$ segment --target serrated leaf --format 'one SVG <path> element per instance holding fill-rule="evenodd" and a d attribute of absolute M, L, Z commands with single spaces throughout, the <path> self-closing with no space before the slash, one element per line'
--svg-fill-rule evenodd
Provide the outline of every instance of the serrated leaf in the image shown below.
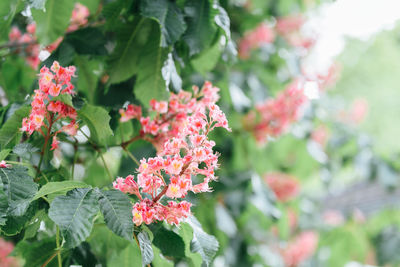
<path fill-rule="evenodd" d="M 0 131 L 0 144 L 2 148 L 4 148 L 8 146 L 21 132 L 20 133 L 20 129 L 22 126 L 22 122 L 23 118 L 28 116 L 30 112 L 30 107 L 26 106 L 23 106 L 14 112 L 14 113 L 4 124 L 1 128 Z"/>
<path fill-rule="evenodd" d="M 29 242 L 25 240 L 19 242 L 15 248 L 15 254 L 21 258 L 25 259 L 25 263 L 24 267 L 38 267 L 42 266 L 51 255 L 54 254 L 56 247 L 56 241 L 54 237 L 52 238 L 48 238 L 41 240 L 36 240 L 33 242 Z"/>
<path fill-rule="evenodd" d="M 109 137 L 113 135 L 112 131 L 109 124 L 111 118 L 108 113 L 104 108 L 87 104 L 77 111 L 79 116 L 89 128 L 92 139 L 98 144 L 103 144 Z"/>
<path fill-rule="evenodd" d="M 20 216 L 24 215 L 27 210 L 32 199 L 36 193 L 38 189 L 37 183 L 34 183 L 33 178 L 29 176 L 26 169 L 16 168 L 11 169 L 5 168 L 0 168 L 0 177 L 2 181 L 4 187 L 4 191 L 7 196 L 8 202 L 9 207 L 8 214 L 12 216 Z"/>
<path fill-rule="evenodd" d="M 187 23 L 188 27 L 183 37 L 189 48 L 190 52 L 190 56 L 197 54 L 206 48 L 210 46 L 214 38 L 216 33 L 216 29 L 215 25 L 214 18 L 217 12 L 212 6 L 213 1 L 209 0 L 190 0 L 185 3 L 185 7 L 184 9 L 187 16 Z"/>
<path fill-rule="evenodd" d="M 142 51 L 146 45 L 146 43 L 150 37 L 153 23 L 155 23 L 148 19 L 141 19 L 128 24 L 121 24 L 116 31 L 117 37 L 117 45 L 113 52 L 110 56 L 108 62 L 108 67 L 110 79 L 109 80 L 110 83 L 118 83 L 124 81 L 133 76 L 138 70 L 138 61 L 140 57 L 145 55 Z"/>
<path fill-rule="evenodd" d="M 140 245 L 140 249 L 142 257 L 142 265 L 144 266 L 151 263 L 154 257 L 154 255 L 150 238 L 149 239 L 149 234 L 145 231 L 143 231 L 139 233 L 137 237 Z"/>
<path fill-rule="evenodd" d="M 142 263 L 141 257 L 140 250 L 136 243 L 132 243 L 128 246 L 118 254 L 116 254 L 107 261 L 107 266 L 110 267 L 134 266 L 140 266 Z"/>
<path fill-rule="evenodd" d="M 167 0 L 145 0 L 141 2 L 141 13 L 143 16 L 151 18 L 157 21 L 160 25 L 161 35 L 162 33 L 161 42 L 161 46 L 166 47 L 175 43 L 180 37 L 184 33 L 186 26 L 182 12 L 174 2 Z"/>
<path fill-rule="evenodd" d="M 33 203 L 33 204 L 29 206 L 27 211 L 26 212 L 23 216 L 8 216 L 7 219 L 5 226 L 1 226 L 1 230 L 4 234 L 8 236 L 12 236 L 17 234 L 21 232 L 22 230 L 35 214 L 37 207 L 36 203 Z"/>
<path fill-rule="evenodd" d="M 104 219 L 109 229 L 110 229 L 116 234 L 130 241 L 133 239 L 133 229 L 134 227 L 132 219 L 133 219 L 132 212 L 132 205 L 129 199 L 125 194 L 120 191 L 112 189 L 108 191 L 100 190 L 96 190 L 99 195 L 99 199 L 100 209 L 104 217 Z"/>
<path fill-rule="evenodd" d="M 41 44 L 47 45 L 53 42 L 61 36 L 63 36 L 70 22 L 70 18 L 74 7 L 74 1 L 66 0 L 47 0 L 45 6 L 45 11 L 42 10 L 32 9 L 32 15 L 36 23 L 37 27 L 36 33 Z"/>
<path fill-rule="evenodd" d="M 152 22 L 152 33 L 145 47 L 143 47 L 139 60 L 137 78 L 134 88 L 134 93 L 137 99 L 141 101 L 145 105 L 149 105 L 149 101 L 152 99 L 162 100 L 168 98 L 168 89 L 165 81 L 162 75 L 162 67 L 168 56 L 168 49 L 160 47 L 160 35 L 158 27 L 155 22 Z"/>
<path fill-rule="evenodd" d="M 191 243 L 191 249 L 193 252 L 197 252 L 202 256 L 203 262 L 205 262 L 208 267 L 211 263 L 219 248 L 219 244 L 217 240 L 214 236 L 208 234 L 203 230 L 201 225 L 199 221 L 192 215 L 187 223 L 192 227 L 193 231 L 193 239 Z"/>
<path fill-rule="evenodd" d="M 17 144 L 13 149 L 13 153 L 24 159 L 30 159 L 32 155 L 32 153 L 39 151 L 39 149 L 31 144 L 29 143 L 19 143 L 21 144 Z"/>
<path fill-rule="evenodd" d="M 86 188 L 90 187 L 90 186 L 83 182 L 77 181 L 64 181 L 60 182 L 50 182 L 44 185 L 36 194 L 32 200 L 35 200 L 47 195 L 56 193 L 63 194 L 66 192 L 76 188 Z"/>
<path fill-rule="evenodd" d="M 72 248 L 77 246 L 89 236 L 93 226 L 93 220 L 98 211 L 98 205 L 97 194 L 92 189 L 88 189 L 75 189 L 68 192 L 66 196 L 57 196 L 50 205 L 49 216 L 60 228 L 63 237 L 65 241 L 64 246 L 66 248 Z"/>

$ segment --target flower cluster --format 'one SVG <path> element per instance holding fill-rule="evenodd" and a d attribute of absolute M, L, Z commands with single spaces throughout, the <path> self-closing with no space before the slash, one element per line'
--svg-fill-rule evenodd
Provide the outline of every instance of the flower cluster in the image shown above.
<path fill-rule="evenodd" d="M 10 242 L 5 241 L 4 239 L 0 238 L 0 267 L 16 267 L 21 265 L 17 259 L 17 258 L 9 256 L 13 250 L 14 249 L 14 245 Z"/>
<path fill-rule="evenodd" d="M 307 49 L 311 48 L 315 42 L 315 38 L 307 36 L 300 31 L 302 27 L 306 21 L 305 18 L 299 15 L 293 15 L 291 16 L 278 18 L 275 26 L 271 26 L 264 22 L 260 24 L 254 29 L 245 33 L 244 37 L 239 41 L 238 52 L 239 50 L 239 57 L 242 59 L 249 59 L 251 50 L 256 49 L 260 47 L 265 44 L 269 44 L 275 41 L 276 36 L 280 36 L 289 44 L 294 47 L 301 47 Z"/>
<path fill-rule="evenodd" d="M 25 55 L 26 61 L 33 69 L 37 69 L 40 62 L 39 57 L 40 47 L 38 43 L 35 35 L 36 29 L 36 23 L 32 23 L 27 25 L 26 29 L 26 33 L 22 34 L 18 27 L 14 26 L 11 30 L 9 34 L 9 40 L 11 44 L 15 44 L 17 45 L 13 52 L 16 53 L 22 53 Z"/>
<path fill-rule="evenodd" d="M 282 256 L 287 267 L 292 267 L 297 266 L 312 256 L 315 251 L 317 247 L 318 241 L 318 235 L 314 232 L 310 231 L 306 231 L 299 234 L 295 239 L 291 241 L 288 245 L 282 252 Z"/>
<path fill-rule="evenodd" d="M 299 183 L 296 179 L 289 175 L 282 173 L 278 173 L 274 172 L 272 173 L 268 173 L 264 175 L 264 180 L 265 182 L 275 194 L 277 198 L 278 201 L 285 202 L 297 196 L 297 195 L 299 191 Z"/>
<path fill-rule="evenodd" d="M 288 126 L 299 118 L 301 113 L 301 109 L 304 103 L 308 100 L 304 93 L 302 81 L 297 80 L 292 83 L 282 92 L 275 98 L 266 100 L 265 102 L 257 105 L 256 110 L 251 112 L 246 115 L 244 123 L 246 129 L 253 133 L 258 143 L 262 144 L 266 142 L 268 137 L 279 137 L 288 127 Z"/>
<path fill-rule="evenodd" d="M 244 37 L 240 40 L 239 45 L 239 57 L 243 59 L 246 59 L 250 57 L 250 51 L 254 49 L 256 49 L 262 46 L 263 45 L 272 43 L 275 39 L 275 34 L 273 30 L 270 26 L 265 23 L 261 23 L 261 24 L 257 26 L 258 27 L 251 31 L 246 33 Z"/>
<path fill-rule="evenodd" d="M 58 146 L 57 133 L 64 132 L 70 135 L 75 135 L 79 125 L 76 123 L 77 113 L 73 107 L 66 104 L 54 98 L 64 94 L 71 95 L 75 94 L 74 87 L 71 82 L 71 79 L 75 72 L 75 66 L 64 67 L 60 66 L 56 60 L 49 70 L 45 65 L 40 71 L 39 78 L 39 89 L 36 90 L 31 105 L 32 108 L 29 117 L 23 119 L 21 130 L 29 133 L 29 135 L 36 131 L 43 135 L 47 139 L 53 136 L 52 149 L 56 149 Z M 68 121 L 58 131 L 52 132 L 52 127 L 56 121 L 61 120 L 62 119 Z M 43 132 L 43 127 L 47 132 Z"/>
<path fill-rule="evenodd" d="M 125 193 L 136 195 L 140 201 L 133 206 L 133 220 L 136 225 L 149 224 L 155 221 L 165 221 L 171 224 L 178 224 L 182 219 L 187 218 L 190 214 L 191 203 L 184 201 L 176 202 L 176 200 L 185 198 L 189 191 L 196 193 L 212 191 L 208 183 L 216 179 L 214 171 L 218 168 L 218 155 L 212 151 L 216 143 L 208 139 L 207 135 L 216 127 L 222 127 L 230 131 L 225 115 L 215 103 L 219 99 L 218 88 L 214 87 L 210 82 L 206 82 L 201 90 L 197 87 L 193 87 L 194 94 L 183 91 L 177 94 L 172 93 L 168 102 L 151 100 L 150 105 L 150 112 L 155 112 L 155 116 L 151 118 L 142 116 L 141 110 L 136 106 L 131 105 L 120 111 L 122 121 L 126 121 L 132 118 L 138 119 L 142 126 L 141 135 L 143 139 L 148 140 L 154 144 L 158 152 L 156 157 L 141 160 L 136 181 L 132 175 L 125 178 L 118 178 L 114 183 L 114 188 L 118 189 Z M 170 199 L 163 204 L 159 201 L 164 195 Z M 199 183 L 195 183 L 194 178 L 201 179 Z"/>
<path fill-rule="evenodd" d="M 15 48 L 11 51 L 17 54 L 22 53 L 24 54 L 26 61 L 32 68 L 36 70 L 40 63 L 39 54 L 41 50 L 39 43 L 37 42 L 36 31 L 36 23 L 32 23 L 27 25 L 26 29 L 26 33 L 22 34 L 18 27 L 14 26 L 11 30 L 9 34 L 9 40 L 11 45 L 15 45 Z M 87 24 L 88 20 L 87 19 L 89 15 L 89 11 L 87 7 L 79 3 L 76 3 L 70 19 L 70 24 L 66 32 L 70 32 L 78 30 L 81 27 Z M 64 37 L 60 37 L 52 43 L 46 46 L 44 50 L 51 54 L 56 49 L 62 41 Z"/>

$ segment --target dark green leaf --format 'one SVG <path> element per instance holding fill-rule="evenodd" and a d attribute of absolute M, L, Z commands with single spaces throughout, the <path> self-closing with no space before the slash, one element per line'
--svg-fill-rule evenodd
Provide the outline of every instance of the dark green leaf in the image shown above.
<path fill-rule="evenodd" d="M 86 27 L 66 35 L 65 42 L 69 43 L 74 49 L 78 54 L 95 55 L 103 55 L 107 52 L 105 48 L 106 39 L 102 31 L 97 28 L 90 27 Z"/>
<path fill-rule="evenodd" d="M 38 186 L 33 182 L 33 178 L 28 175 L 26 169 L 15 168 L 11 169 L 5 168 L 0 168 L 0 177 L 4 186 L 4 191 L 7 196 L 9 207 L 8 213 L 12 216 L 22 216 L 27 210 L 32 199 L 38 190 Z"/>
<path fill-rule="evenodd" d="M 214 39 L 216 33 L 216 29 L 215 25 L 214 18 L 217 12 L 212 6 L 213 1 L 209 0 L 188 0 L 185 4 L 185 12 L 187 16 L 187 23 L 188 27 L 183 37 L 189 48 L 190 52 L 190 56 L 194 55 L 209 47 Z"/>
<path fill-rule="evenodd" d="M 108 191 L 101 190 L 96 190 L 99 195 L 99 199 L 100 209 L 103 214 L 105 222 L 110 229 L 116 234 L 128 240 L 133 240 L 133 227 L 134 227 L 132 219 L 132 205 L 128 197 L 123 193 L 121 191 L 112 189 Z"/>
<path fill-rule="evenodd" d="M 109 122 L 111 118 L 108 113 L 104 108 L 87 104 L 77 111 L 79 116 L 89 128 L 90 132 L 91 138 L 94 141 L 98 144 L 103 144 L 107 139 L 109 137 L 113 135 L 113 133 L 110 127 Z"/>
<path fill-rule="evenodd" d="M 39 41 L 43 44 L 48 45 L 64 34 L 70 22 L 70 18 L 74 7 L 74 1 L 66 0 L 47 0 L 45 6 L 45 11 L 41 10 L 33 9 L 32 14 L 37 26 L 37 34 Z"/>
<path fill-rule="evenodd" d="M 174 265 L 172 262 L 166 259 L 162 256 L 160 251 L 157 247 L 153 246 L 154 258 L 151 265 L 154 267 L 173 267 Z"/>
<path fill-rule="evenodd" d="M 90 186 L 83 182 L 77 181 L 64 181 L 60 182 L 50 182 L 44 185 L 36 194 L 33 199 L 34 200 L 38 199 L 44 196 L 51 194 L 59 193 L 61 196 L 61 194 L 65 194 L 66 192 L 76 188 L 85 188 L 90 187 Z"/>
<path fill-rule="evenodd" d="M 93 220 L 98 211 L 98 207 L 97 194 L 92 189 L 83 189 L 75 189 L 68 192 L 66 196 L 57 196 L 50 205 L 49 213 L 49 217 L 59 226 L 65 241 L 64 247 L 68 248 L 72 248 L 78 245 L 82 242 L 89 236 L 93 226 Z"/>
<path fill-rule="evenodd" d="M 186 25 L 181 11 L 174 2 L 167 0 L 145 0 L 141 2 L 141 12 L 143 16 L 151 18 L 156 20 L 160 25 L 161 35 L 162 33 L 161 42 L 161 46 L 166 47 L 175 43 L 179 39 L 186 29 Z"/>
<path fill-rule="evenodd" d="M 8 215 L 7 220 L 5 225 L 1 227 L 1 231 L 6 235 L 8 236 L 12 236 L 18 234 L 27 224 L 33 217 L 35 214 L 37 207 L 37 203 L 32 203 L 29 207 L 26 213 L 22 216 L 9 216 Z"/>
<path fill-rule="evenodd" d="M 145 231 L 143 231 L 138 234 L 138 241 L 139 241 L 142 258 L 142 264 L 143 266 L 151 263 L 154 257 L 154 255 L 150 238 L 149 239 L 149 234 Z"/>
<path fill-rule="evenodd" d="M 7 195 L 4 190 L 4 186 L 1 180 L 0 181 L 0 225 L 5 225 L 5 224 L 7 220 L 6 215 L 7 217 L 8 203 Z"/>
<path fill-rule="evenodd" d="M 20 129 L 22 126 L 22 122 L 23 118 L 28 116 L 30 112 L 30 107 L 26 106 L 23 106 L 14 112 L 14 113 L 5 123 L 0 130 L 0 144 L 2 148 L 8 147 L 8 143 L 12 145 L 11 147 L 13 147 L 13 143 L 12 141 L 16 140 L 17 138 L 21 133 Z"/>
<path fill-rule="evenodd" d="M 185 245 L 181 237 L 177 234 L 164 228 L 165 227 L 161 227 L 155 234 L 154 241 L 153 239 L 153 244 L 158 247 L 161 251 L 163 255 L 172 257 L 177 258 L 184 258 L 185 256 Z"/>

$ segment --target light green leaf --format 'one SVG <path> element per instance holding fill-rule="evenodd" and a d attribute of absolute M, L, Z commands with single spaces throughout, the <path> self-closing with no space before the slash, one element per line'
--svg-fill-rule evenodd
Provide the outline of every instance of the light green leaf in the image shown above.
<path fill-rule="evenodd" d="M 0 160 L 3 160 L 10 154 L 11 150 L 12 149 L 5 149 L 1 151 L 0 154 Z"/>
<path fill-rule="evenodd" d="M 57 96 L 52 99 L 52 101 L 59 101 L 63 103 L 72 107 L 73 107 L 72 98 L 73 97 L 69 94 L 61 94 Z"/>
<path fill-rule="evenodd" d="M 83 182 L 77 181 L 63 181 L 61 182 L 50 182 L 44 185 L 36 194 L 32 200 L 35 200 L 47 195 L 52 194 L 59 193 L 61 196 L 61 194 L 65 194 L 66 192 L 76 188 L 86 188 L 90 187 L 90 186 Z"/>
<path fill-rule="evenodd" d="M 41 44 L 47 45 L 53 42 L 61 36 L 63 36 L 70 22 L 70 18 L 74 7 L 74 1 L 68 0 L 47 0 L 45 6 L 45 11 L 42 10 L 32 9 L 32 15 L 36 23 L 37 27 L 37 35 L 39 40 Z"/>
<path fill-rule="evenodd" d="M 112 189 L 108 191 L 100 190 L 96 190 L 99 196 L 100 209 L 103 214 L 105 222 L 109 228 L 116 234 L 130 241 L 133 239 L 133 229 L 134 227 L 132 219 L 133 219 L 132 212 L 132 205 L 128 197 L 123 193 L 121 191 Z"/>
<path fill-rule="evenodd" d="M 9 207 L 8 214 L 12 216 L 20 216 L 24 215 L 27 210 L 32 199 L 36 193 L 38 187 L 36 183 L 34 183 L 33 178 L 29 176 L 26 169 L 18 168 L 9 169 L 7 168 L 0 168 L 0 177 L 3 183 L 4 191 L 7 196 Z"/>
<path fill-rule="evenodd" d="M 75 59 L 78 69 L 78 82 L 77 89 L 79 92 L 83 92 L 90 103 L 94 102 L 96 96 L 96 92 L 97 84 L 99 76 L 95 72 L 100 70 L 100 62 L 90 59 L 89 61 L 88 57 L 82 56 L 76 56 Z"/>
<path fill-rule="evenodd" d="M 90 129 L 91 138 L 98 144 L 103 144 L 109 137 L 113 135 L 113 132 L 110 127 L 109 122 L 111 118 L 108 113 L 104 108 L 87 104 L 85 104 L 81 109 L 77 111 L 79 116 Z"/>
<path fill-rule="evenodd" d="M 174 265 L 172 262 L 163 257 L 159 249 L 153 245 L 154 258 L 152 262 L 152 266 L 155 267 L 173 267 Z"/>
<path fill-rule="evenodd" d="M 7 217 L 8 203 L 7 195 L 4 191 L 4 186 L 1 180 L 0 181 L 0 225 L 5 225 L 5 224 L 7 220 L 6 215 Z"/>
<path fill-rule="evenodd" d="M 13 145 L 12 141 L 17 139 L 17 138 L 21 133 L 20 129 L 22 126 L 22 122 L 23 118 L 28 116 L 30 112 L 30 107 L 26 106 L 23 106 L 14 112 L 14 113 L 4 124 L 1 128 L 0 131 L 0 144 L 2 148 L 8 147 L 10 143 L 12 148 L 14 146 Z"/>
<path fill-rule="evenodd" d="M 161 35 L 162 33 L 161 42 L 161 46 L 166 47 L 175 43 L 185 31 L 186 27 L 182 12 L 174 2 L 167 0 L 145 0 L 141 2 L 141 13 L 143 16 L 151 18 L 157 21 L 160 25 Z"/>
<path fill-rule="evenodd" d="M 191 226 L 187 223 L 181 223 L 180 225 L 179 234 L 182 238 L 184 240 L 185 246 L 185 254 L 188 262 L 191 267 L 195 266 L 196 267 L 200 267 L 202 264 L 202 258 L 200 254 L 199 253 L 195 253 L 191 251 L 191 243 L 193 239 L 193 230 Z"/>
<path fill-rule="evenodd" d="M 0 3 L 0 19 L 1 17 L 0 24 L 0 40 L 6 40 L 9 28 L 10 25 L 15 15 L 23 9 L 24 5 L 24 1 L 22 0 L 1 0 Z"/>
<path fill-rule="evenodd" d="M 15 249 L 15 254 L 25 259 L 25 263 L 24 267 L 38 267 L 42 266 L 51 255 L 54 254 L 56 247 L 56 241 L 54 237 L 52 238 L 48 238 L 41 240 L 37 240 L 34 242 L 29 242 L 25 240 L 18 243 Z"/>
<path fill-rule="evenodd" d="M 216 32 L 216 28 L 214 20 L 215 15 L 217 14 L 217 10 L 212 7 L 212 0 L 188 0 L 185 4 L 185 12 L 187 16 L 187 23 L 188 27 L 183 37 L 189 48 L 190 52 L 190 56 L 200 53 L 201 51 L 210 46 L 215 37 Z"/>
<path fill-rule="evenodd" d="M 91 189 L 75 189 L 68 192 L 66 196 L 57 196 L 50 205 L 49 216 L 60 228 L 63 237 L 65 241 L 64 246 L 66 248 L 72 248 L 77 246 L 89 236 L 93 226 L 93 220 L 98 211 L 98 205 L 97 194 Z"/>
<path fill-rule="evenodd" d="M 219 42 L 216 42 L 213 46 L 206 50 L 201 53 L 200 55 L 195 58 L 191 60 L 191 62 L 195 70 L 199 72 L 204 75 L 208 72 L 214 69 L 220 58 L 221 52 L 221 50 Z"/>
<path fill-rule="evenodd" d="M 140 250 L 136 243 L 132 243 L 128 246 L 118 254 L 116 254 L 108 260 L 107 265 L 109 267 L 136 266 L 141 266 L 142 262 L 141 257 Z"/>

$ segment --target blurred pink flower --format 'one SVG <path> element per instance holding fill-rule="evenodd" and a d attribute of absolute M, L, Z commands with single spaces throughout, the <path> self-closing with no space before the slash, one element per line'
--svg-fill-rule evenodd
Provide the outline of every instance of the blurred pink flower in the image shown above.
<path fill-rule="evenodd" d="M 294 177 L 287 174 L 275 172 L 271 172 L 264 175 L 264 180 L 266 183 L 271 189 L 275 194 L 278 200 L 282 202 L 286 202 L 295 197 L 296 197 L 299 191 L 300 184 L 299 183 Z"/>
<path fill-rule="evenodd" d="M 368 112 L 368 106 L 369 108 L 368 101 L 364 98 L 358 98 L 353 101 L 350 111 L 350 114 L 349 114 L 351 122 L 360 123 L 364 120 Z"/>
<path fill-rule="evenodd" d="M 317 247 L 318 241 L 318 236 L 315 232 L 311 231 L 307 231 L 299 234 L 295 239 L 291 241 L 288 245 L 282 252 L 282 256 L 287 267 L 293 267 L 298 265 L 313 255 Z"/>
<path fill-rule="evenodd" d="M 324 147 L 328 139 L 329 135 L 329 133 L 327 127 L 323 125 L 320 125 L 314 129 L 311 134 L 311 138 L 314 142 L 318 143 L 321 147 Z"/>
<path fill-rule="evenodd" d="M 343 224 L 345 220 L 341 212 L 340 212 L 336 210 L 328 210 L 323 213 L 323 220 L 325 224 L 332 226 L 338 226 Z"/>
<path fill-rule="evenodd" d="M 265 23 L 261 23 L 252 31 L 246 33 L 244 37 L 239 41 L 239 57 L 242 59 L 246 59 L 250 57 L 250 54 L 251 50 L 258 48 L 262 45 L 272 43 L 275 39 L 275 34 L 272 28 L 266 24 Z"/>
<path fill-rule="evenodd" d="M 19 262 L 18 262 L 17 258 L 13 257 L 8 257 L 9 254 L 13 251 L 14 247 L 13 243 L 5 241 L 4 239 L 0 238 L 0 267 L 16 267 L 20 266 Z"/>

